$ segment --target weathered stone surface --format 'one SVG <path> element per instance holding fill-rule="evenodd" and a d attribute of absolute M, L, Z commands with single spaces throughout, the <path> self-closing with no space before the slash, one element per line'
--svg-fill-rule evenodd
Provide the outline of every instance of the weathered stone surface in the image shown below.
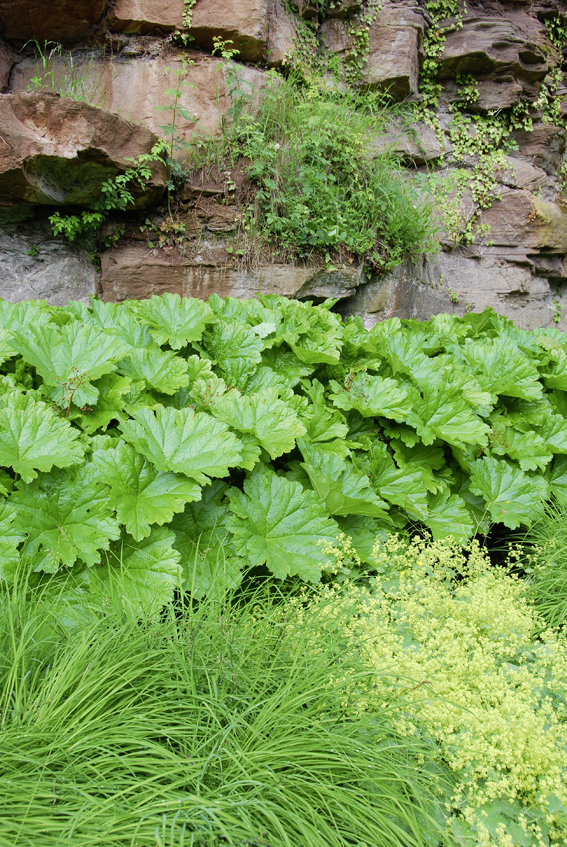
<path fill-rule="evenodd" d="M 90 295 L 95 293 L 98 275 L 85 250 L 80 250 L 59 239 L 53 238 L 46 230 L 27 225 L 23 230 L 12 227 L 0 228 L 0 297 L 13 302 L 30 299 L 44 299 L 52 305 L 65 305 L 70 299 L 88 302 Z"/>
<path fill-rule="evenodd" d="M 102 253 L 102 296 L 106 301 L 119 302 L 129 298 L 142 299 L 168 291 L 204 299 L 215 293 L 224 296 L 250 298 L 256 293 L 277 293 L 290 297 L 305 298 L 350 297 L 362 280 L 362 269 L 346 268 L 331 272 L 322 269 L 276 265 L 264 265 L 253 271 L 237 270 L 229 265 L 219 266 L 208 264 L 209 255 L 198 254 L 192 257 L 183 257 L 175 250 L 150 250 L 144 245 L 129 242 Z"/>
<path fill-rule="evenodd" d="M 419 71 L 418 50 L 418 35 L 416 30 L 410 28 L 382 26 L 374 24 L 369 32 L 370 44 L 367 63 L 361 78 L 361 84 L 376 87 L 388 92 L 394 99 L 401 100 L 417 92 Z M 326 46 L 335 53 L 347 55 L 350 44 L 347 23 L 339 19 L 331 19 L 321 28 L 323 33 Z"/>
<path fill-rule="evenodd" d="M 483 76 L 496 72 L 507 72 L 526 80 L 540 80 L 548 73 L 557 57 L 556 52 L 546 37 L 545 26 L 527 13 L 509 11 L 505 18 L 471 15 L 464 18 L 463 27 L 448 34 L 439 63 L 439 78 L 454 77 L 458 74 L 470 74 Z"/>
<path fill-rule="evenodd" d="M 0 0 L 0 34 L 10 39 L 25 41 L 34 38 L 41 42 L 45 40 L 67 43 L 77 41 L 85 36 L 99 20 L 107 5 L 108 0 Z"/>
<path fill-rule="evenodd" d="M 419 65 L 423 42 L 424 20 L 418 5 L 410 0 L 392 0 L 383 6 L 369 32 L 369 43 L 368 60 L 361 81 L 363 85 L 375 86 L 387 91 L 397 100 L 402 100 L 417 93 L 418 89 Z"/>
<path fill-rule="evenodd" d="M 171 123 L 171 112 L 156 110 L 158 106 L 171 105 L 174 99 L 164 93 L 166 89 L 176 87 L 179 79 L 175 72 L 183 72 L 182 60 L 177 53 L 168 57 L 160 56 L 144 60 L 128 59 L 110 63 L 101 57 L 77 59 L 76 70 L 90 80 L 98 105 L 134 123 L 143 125 L 159 136 L 164 136 L 163 126 Z M 195 132 L 214 133 L 219 129 L 221 121 L 230 108 L 223 62 L 217 58 L 195 52 L 186 54 L 194 61 L 181 76 L 179 104 L 194 117 L 188 120 L 178 113 L 176 123 L 176 135 L 180 141 L 189 141 Z M 256 68 L 234 63 L 233 66 L 243 90 L 255 101 L 265 80 L 265 74 Z M 13 70 L 11 85 L 12 91 L 24 91 L 35 73 L 35 62 L 26 58 Z M 64 60 L 57 59 L 53 62 L 56 81 L 66 73 Z M 186 154 L 180 149 L 174 154 L 182 159 Z"/>
<path fill-rule="evenodd" d="M 397 120 L 382 133 L 374 139 L 372 147 L 376 153 L 390 152 L 398 156 L 406 163 L 418 166 L 422 165 L 441 156 L 442 150 L 435 132 L 432 128 L 423 124 L 415 124 L 408 126 Z"/>
<path fill-rule="evenodd" d="M 522 99 L 526 99 L 526 89 L 533 89 L 530 99 L 536 99 L 537 91 L 533 85 L 524 81 L 521 82 L 509 74 L 504 74 L 493 77 L 477 79 L 478 100 L 471 106 L 471 110 L 478 112 L 486 112 L 501 109 L 506 109 L 518 104 Z M 452 78 L 444 81 L 441 99 L 447 103 L 460 102 L 460 87 Z"/>
<path fill-rule="evenodd" d="M 361 2 L 358 0 L 345 0 L 341 3 L 340 0 L 335 0 L 334 4 L 327 8 L 326 13 L 328 17 L 347 17 L 359 11 L 361 7 Z"/>
<path fill-rule="evenodd" d="M 505 187 L 501 192 L 501 199 L 494 202 L 492 206 L 483 212 L 480 218 L 481 223 L 490 226 L 489 240 L 496 246 L 520 246 L 529 250 L 542 249 L 560 253 L 567 253 L 567 214 L 559 204 L 543 200 L 539 197 L 525 190 L 516 190 Z"/>
<path fill-rule="evenodd" d="M 297 37 L 296 25 L 287 13 L 281 0 L 269 0 L 268 11 L 267 40 L 265 59 L 268 67 L 281 67 L 288 59 L 294 49 L 294 41 Z"/>
<path fill-rule="evenodd" d="M 221 205 L 213 200 L 205 197 L 201 197 L 196 204 L 193 212 L 205 225 L 210 232 L 229 232 L 234 230 L 241 216 L 239 210 L 234 206 Z"/>
<path fill-rule="evenodd" d="M 416 3 L 411 0 L 389 0 L 382 8 L 369 31 L 368 59 L 360 81 L 361 85 L 368 85 L 388 91 L 395 99 L 401 100 L 416 93 L 418 88 L 419 64 L 423 42 L 424 18 Z M 322 23 L 319 31 L 323 43 L 330 51 L 339 55 L 343 59 L 347 58 L 353 46 L 349 22 L 338 18 L 331 18 Z"/>
<path fill-rule="evenodd" d="M 0 43 L 0 93 L 4 93 L 7 89 L 12 69 L 17 59 L 16 54 L 7 45 Z"/>
<path fill-rule="evenodd" d="M 117 116 L 76 101 L 50 94 L 22 93 L 0 95 L 0 123 L 3 143 L 0 147 L 0 205 L 10 205 L 23 203 L 87 205 L 99 196 L 101 181 L 131 167 L 130 159 L 149 152 L 157 139 L 147 128 L 130 124 Z M 154 177 L 145 190 L 132 187 L 137 206 L 142 207 L 160 200 L 164 190 L 166 174 L 163 166 L 153 165 Z"/>
<path fill-rule="evenodd" d="M 213 47 L 213 37 L 219 37 L 225 41 L 229 40 L 234 43 L 229 46 L 239 50 L 239 58 L 251 61 L 259 61 L 263 57 L 266 47 L 268 15 L 268 0 L 197 0 L 192 12 L 192 18 L 190 31 L 197 43 L 210 51 Z"/>
<path fill-rule="evenodd" d="M 515 158 L 521 157 L 542 168 L 549 174 L 556 174 L 559 167 L 565 151 L 565 131 L 560 127 L 549 124 L 536 124 L 531 132 L 519 130 L 512 134 L 512 138 L 518 146 L 518 151 L 512 151 L 511 156 Z"/>
<path fill-rule="evenodd" d="M 129 34 L 146 34 L 156 30 L 169 31 L 182 28 L 184 8 L 184 0 L 115 0 L 115 4 L 111 9 L 107 18 L 107 25 L 112 32 L 123 32 Z"/>
<path fill-rule="evenodd" d="M 555 201 L 557 194 L 557 186 L 548 176 L 544 170 L 520 158 L 514 158 L 506 156 L 507 164 L 505 168 L 496 172 L 495 177 L 498 182 L 512 188 L 524 189 L 537 194 L 543 199 Z"/>
<path fill-rule="evenodd" d="M 393 317 L 427 319 L 435 314 L 451 312 L 462 314 L 466 311 L 482 312 L 487 306 L 511 318 L 521 327 L 531 329 L 540 326 L 552 326 L 555 309 L 553 304 L 554 292 L 547 278 L 532 275 L 529 263 L 522 265 L 491 258 L 477 259 L 467 258 L 457 252 L 452 254 L 443 253 L 431 260 L 424 260 L 414 265 L 405 263 L 380 280 L 360 286 L 355 296 L 341 304 L 342 314 L 360 314 L 364 325 L 369 328 L 379 321 Z M 559 327 L 567 329 L 567 321 L 562 317 Z M 450 298 L 458 296 L 459 304 L 454 304 Z"/>
<path fill-rule="evenodd" d="M 291 0 L 291 3 L 295 6 L 300 17 L 304 18 L 306 20 L 316 20 L 319 15 L 319 6 L 315 3 L 309 2 L 309 0 Z"/>

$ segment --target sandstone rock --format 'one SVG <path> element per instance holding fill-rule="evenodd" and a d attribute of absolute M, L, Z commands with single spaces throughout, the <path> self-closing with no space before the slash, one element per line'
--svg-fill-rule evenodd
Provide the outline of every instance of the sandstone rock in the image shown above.
<path fill-rule="evenodd" d="M 296 7 L 298 15 L 306 20 L 317 20 L 319 13 L 319 6 L 315 3 L 309 2 L 309 0 L 291 0 L 292 5 Z"/>
<path fill-rule="evenodd" d="M 419 62 L 423 44 L 424 18 L 417 4 L 409 0 L 392 0 L 384 5 L 370 29 L 368 59 L 361 83 L 367 85 L 378 87 L 386 91 L 398 101 L 416 94 L 418 90 Z"/>
<path fill-rule="evenodd" d="M 131 167 L 130 159 L 149 152 L 157 139 L 147 128 L 130 124 L 119 117 L 77 101 L 61 98 L 57 94 L 23 93 L 0 95 L 0 123 L 3 143 L 0 147 L 0 205 L 15 205 L 23 203 L 87 205 L 99 196 L 101 181 Z M 160 200 L 164 190 L 166 175 L 164 166 L 155 165 L 153 178 L 145 189 L 133 187 L 137 207 L 143 207 Z"/>
<path fill-rule="evenodd" d="M 418 57 L 418 39 L 417 32 L 412 29 L 376 26 L 372 27 L 370 35 L 370 49 L 367 63 L 362 79 L 363 84 L 379 88 L 390 94 L 395 100 L 402 100 L 417 93 L 419 68 Z"/>
<path fill-rule="evenodd" d="M 494 202 L 490 208 L 482 212 L 480 219 L 481 224 L 490 226 L 489 240 L 496 246 L 520 246 L 529 250 L 543 249 L 559 253 L 567 253 L 567 215 L 560 205 L 542 199 L 525 190 L 502 188 L 501 199 Z"/>
<path fill-rule="evenodd" d="M 269 0 L 268 11 L 267 41 L 265 59 L 268 67 L 282 67 L 293 52 L 297 35 L 296 25 L 286 11 L 281 0 Z"/>
<path fill-rule="evenodd" d="M 35 38 L 39 41 L 74 42 L 82 39 L 100 19 L 109 0 L 0 0 L 0 33 L 7 38 L 24 41 Z"/>
<path fill-rule="evenodd" d="M 343 20 L 333 18 L 323 22 L 319 28 L 319 34 L 322 41 L 326 48 L 332 52 L 340 55 L 346 52 L 351 45 L 351 40 L 349 34 L 349 27 L 347 22 Z"/>
<path fill-rule="evenodd" d="M 355 296 L 341 304 L 342 314 L 359 314 L 365 326 L 370 329 L 376 322 L 393 317 L 427 319 L 436 314 L 451 312 L 462 314 L 467 310 L 479 312 L 490 306 L 499 313 L 511 318 L 524 329 L 553 325 L 553 291 L 547 279 L 532 276 L 529 264 L 521 265 L 492 258 L 478 259 L 467 258 L 457 251 L 451 254 L 442 253 L 437 257 L 412 264 L 405 263 L 381 279 L 360 286 Z M 459 304 L 453 304 L 449 290 L 458 296 Z"/>
<path fill-rule="evenodd" d="M 229 232 L 235 229 L 238 222 L 241 216 L 239 211 L 236 207 L 221 205 L 213 200 L 203 197 L 201 197 L 194 208 L 194 213 L 205 225 L 210 232 Z"/>
<path fill-rule="evenodd" d="M 232 41 L 231 48 L 239 49 L 239 58 L 250 61 L 259 61 L 263 57 L 266 47 L 268 12 L 268 0 L 197 0 L 193 9 L 190 31 L 197 43 L 210 51 L 213 47 L 213 38 L 218 37 L 226 41 Z"/>
<path fill-rule="evenodd" d="M 95 293 L 98 275 L 85 250 L 79 250 L 61 239 L 56 239 L 43 228 L 30 225 L 22 227 L 0 227 L 0 297 L 13 302 L 31 299 L 45 299 L 50 305 L 65 305 L 70 299 L 88 302 L 90 295 Z"/>
<path fill-rule="evenodd" d="M 171 123 L 171 113 L 157 110 L 158 106 L 171 105 L 174 98 L 165 94 L 165 89 L 177 87 L 178 80 L 177 71 L 184 72 L 181 58 L 174 54 L 168 58 L 162 56 L 140 60 L 117 61 L 112 64 L 100 57 L 94 59 L 86 57 L 82 64 L 77 60 L 76 71 L 91 80 L 97 104 L 129 121 L 146 126 L 159 137 L 164 135 L 163 126 Z M 187 54 L 194 62 L 181 77 L 179 104 L 195 118 L 188 120 L 177 114 L 176 135 L 179 141 L 189 141 L 196 132 L 207 134 L 216 132 L 230 107 L 223 63 L 220 59 L 195 52 Z M 243 90 L 256 103 L 266 75 L 258 69 L 237 63 L 232 63 Z M 13 70 L 11 86 L 12 91 L 24 91 L 35 72 L 35 62 L 26 58 Z M 63 58 L 54 60 L 54 70 L 56 82 L 66 72 Z M 175 151 L 176 158 L 184 159 L 187 155 L 183 148 Z"/>
<path fill-rule="evenodd" d="M 419 64 L 423 41 L 424 19 L 416 3 L 411 0 L 389 0 L 380 11 L 369 31 L 369 42 L 368 59 L 360 83 L 388 91 L 395 99 L 400 100 L 417 93 L 418 87 Z M 349 22 L 338 18 L 330 18 L 321 25 L 319 30 L 322 41 L 327 49 L 346 60 L 353 48 L 353 44 Z"/>
<path fill-rule="evenodd" d="M 526 88 L 531 87 L 529 83 L 519 81 L 508 74 L 493 77 L 477 79 L 476 82 L 479 98 L 469 107 L 471 111 L 480 112 L 509 108 L 517 104 L 526 97 Z M 441 96 L 441 100 L 447 103 L 460 102 L 461 97 L 460 86 L 453 80 L 445 80 Z M 535 99 L 537 92 L 533 91 L 530 99 Z"/>
<path fill-rule="evenodd" d="M 177 29 L 181 29 L 183 24 L 184 0 L 116 0 L 107 18 L 107 25 L 112 32 L 123 32 L 129 34 L 145 34 L 158 29 L 165 32 Z"/>
<path fill-rule="evenodd" d="M 463 27 L 448 34 L 439 63 L 439 78 L 454 77 L 458 74 L 486 75 L 496 72 L 512 73 L 515 77 L 531 81 L 543 79 L 558 58 L 555 50 L 547 39 L 545 27 L 535 18 L 521 11 L 509 11 L 505 17 L 465 16 Z"/>
<path fill-rule="evenodd" d="M 536 124 L 531 132 L 519 130 L 512 134 L 512 140 L 516 142 L 519 149 L 510 153 L 513 158 L 521 157 L 542 168 L 549 174 L 555 175 L 560 167 L 565 151 L 565 131 L 560 127 L 549 124 Z"/>
<path fill-rule="evenodd" d="M 242 298 L 251 298 L 256 293 L 276 293 L 290 297 L 307 299 L 335 297 L 344 298 L 352 295 L 362 280 L 362 269 L 346 268 L 331 272 L 322 269 L 276 265 L 261 266 L 253 271 L 238 270 L 229 266 L 217 266 L 205 263 L 203 256 L 187 257 L 181 256 L 178 251 L 149 250 L 145 245 L 130 243 L 120 245 L 102 254 L 102 294 L 106 301 L 119 302 L 129 298 L 142 299 L 167 291 L 176 292 L 183 296 L 189 296 L 207 299 L 212 293 Z"/>
<path fill-rule="evenodd" d="M 361 7 L 361 2 L 358 0 L 340 0 L 336 0 L 326 11 L 326 15 L 329 17 L 347 17 L 359 11 Z"/>
<path fill-rule="evenodd" d="M 506 168 L 495 173 L 495 177 L 498 182 L 509 187 L 514 188 L 526 189 L 531 192 L 536 192 L 544 199 L 556 200 L 557 189 L 551 185 L 551 181 L 544 170 L 520 158 L 513 158 L 507 155 L 506 159 L 507 163 Z M 550 196 L 543 196 L 543 192 L 549 192 Z"/>
<path fill-rule="evenodd" d="M 17 55 L 6 45 L 0 43 L 0 93 L 4 93 L 7 89 L 12 69 L 17 59 Z"/>
<path fill-rule="evenodd" d="M 417 166 L 423 165 L 432 160 L 440 158 L 442 150 L 434 130 L 430 127 L 423 124 L 415 124 L 408 126 L 397 120 L 382 133 L 374 139 L 372 146 L 373 151 L 377 153 L 390 152 L 400 157 L 405 163 Z"/>

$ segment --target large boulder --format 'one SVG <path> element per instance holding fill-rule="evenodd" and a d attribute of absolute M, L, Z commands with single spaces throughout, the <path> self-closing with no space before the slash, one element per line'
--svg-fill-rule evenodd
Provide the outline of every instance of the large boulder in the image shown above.
<path fill-rule="evenodd" d="M 553 301 L 557 294 L 547 278 L 532 274 L 532 268 L 527 260 L 520 262 L 509 262 L 499 257 L 470 258 L 463 254 L 467 251 L 460 250 L 450 254 L 442 253 L 430 259 L 419 259 L 413 264 L 407 261 L 379 279 L 360 286 L 355 295 L 339 304 L 343 315 L 359 315 L 366 328 L 370 328 L 380 321 L 395 317 L 425 320 L 436 314 L 449 313 L 463 314 L 469 311 L 480 312 L 489 307 L 510 318 L 519 326 L 529 330 L 541 326 L 554 326 L 554 316 L 557 312 Z M 567 330 L 567 319 L 561 315 L 559 328 Z"/>
<path fill-rule="evenodd" d="M 565 129 L 554 124 L 535 124 L 532 131 L 521 130 L 515 131 L 511 136 L 518 149 L 510 155 L 515 158 L 522 158 L 541 168 L 549 174 L 555 177 L 562 162 L 566 146 Z"/>
<path fill-rule="evenodd" d="M 385 90 L 398 101 L 418 93 L 419 66 L 423 47 L 423 38 L 425 23 L 422 11 L 415 0 L 390 0 L 384 4 L 369 31 L 369 41 L 368 58 L 361 83 Z"/>
<path fill-rule="evenodd" d="M 36 38 L 39 42 L 50 41 L 69 43 L 82 39 L 100 19 L 109 0 L 0 0 L 0 34 L 7 38 L 22 41 Z"/>
<path fill-rule="evenodd" d="M 86 249 L 81 250 L 60 237 L 56 238 L 45 227 L 27 223 L 0 227 L 0 296 L 11 302 L 33 299 L 45 299 L 50 305 L 64 305 L 70 300 L 89 301 L 89 297 L 96 292 L 98 273 L 89 257 Z"/>
<path fill-rule="evenodd" d="M 88 205 L 98 198 L 102 181 L 132 167 L 132 160 L 150 152 L 158 138 L 146 128 L 131 124 L 120 117 L 78 101 L 62 98 L 54 94 L 22 92 L 0 95 L 0 123 L 3 143 L 0 147 L 0 205 L 37 204 L 61 205 L 65 204 Z M 147 186 L 132 185 L 132 191 L 136 197 L 136 206 L 140 208 L 158 202 L 165 189 L 166 173 L 164 165 L 153 163 L 153 177 Z"/>
<path fill-rule="evenodd" d="M 410 124 L 406 121 L 400 120 L 394 120 L 391 124 L 385 127 L 383 132 L 376 136 L 372 143 L 372 151 L 377 154 L 391 153 L 403 160 L 405 164 L 419 166 L 440 158 L 445 151 L 441 147 L 439 140 L 433 128 L 423 123 Z"/>
<path fill-rule="evenodd" d="M 286 63 L 293 53 L 297 36 L 296 24 L 288 14 L 281 0 L 269 0 L 268 11 L 268 19 L 267 42 L 265 54 L 266 63 L 268 67 L 280 67 Z"/>
<path fill-rule="evenodd" d="M 544 250 L 557 253 L 567 253 L 567 215 L 563 208 L 557 203 L 546 201 L 526 190 L 518 190 L 502 187 L 500 194 L 500 199 L 493 202 L 490 208 L 482 212 L 479 223 L 490 226 L 488 237 L 495 247 L 521 247 L 530 251 Z"/>
<path fill-rule="evenodd" d="M 146 34 L 156 30 L 166 32 L 183 28 L 184 0 L 115 0 L 107 18 L 107 24 L 111 32 L 123 32 L 129 34 Z"/>
<path fill-rule="evenodd" d="M 268 0 L 196 0 L 192 13 L 190 32 L 197 44 L 210 51 L 213 47 L 215 37 L 232 42 L 228 47 L 239 50 L 239 58 L 249 61 L 258 61 L 262 59 L 266 50 L 268 15 Z"/>

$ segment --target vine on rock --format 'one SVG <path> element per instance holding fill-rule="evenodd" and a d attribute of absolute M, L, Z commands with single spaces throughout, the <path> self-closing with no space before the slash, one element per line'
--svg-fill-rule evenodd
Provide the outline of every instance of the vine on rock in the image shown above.
<path fill-rule="evenodd" d="M 439 64 L 448 34 L 462 28 L 467 4 L 461 0 L 427 0 L 425 7 L 431 22 L 424 40 L 425 59 L 421 71 L 420 88 L 421 102 L 413 107 L 415 116 L 434 129 L 441 149 L 440 163 L 444 161 L 446 145 L 450 147 L 453 164 L 457 165 L 451 179 L 431 179 L 431 186 L 443 213 L 449 238 L 456 244 L 468 245 L 489 234 L 489 228 L 479 222 L 482 212 L 500 197 L 496 176 L 509 168 L 507 154 L 516 147 L 512 134 L 519 129 L 533 131 L 533 118 L 540 112 L 543 123 L 564 125 L 560 92 L 563 76 L 561 66 L 563 49 L 567 44 L 567 23 L 563 14 L 546 21 L 548 37 L 557 54 L 556 62 L 542 82 L 539 97 L 532 105 L 524 100 L 510 108 L 490 110 L 485 114 L 471 114 L 468 110 L 477 104 L 480 97 L 476 80 L 469 74 L 456 76 L 457 94 L 453 103 L 447 103 L 449 119 L 443 126 L 439 117 L 439 110 L 442 87 L 438 78 Z M 471 193 L 472 209 L 463 210 L 463 201 L 467 188 Z M 567 173 L 565 163 L 560 174 Z"/>
<path fill-rule="evenodd" d="M 289 14 L 293 15 L 296 25 L 297 36 L 294 40 L 294 50 L 287 56 L 286 64 L 308 79 L 330 73 L 340 84 L 357 85 L 361 81 L 368 58 L 370 29 L 383 5 L 383 0 L 366 0 L 362 4 L 361 10 L 351 18 L 348 29 L 350 43 L 342 68 L 336 56 L 328 51 L 322 51 L 318 36 L 319 21 L 306 20 L 301 14 L 301 10 L 290 0 L 286 0 L 285 5 Z M 327 12 L 340 4 L 335 0 L 316 0 L 311 5 L 317 9 L 320 18 L 324 18 Z"/>

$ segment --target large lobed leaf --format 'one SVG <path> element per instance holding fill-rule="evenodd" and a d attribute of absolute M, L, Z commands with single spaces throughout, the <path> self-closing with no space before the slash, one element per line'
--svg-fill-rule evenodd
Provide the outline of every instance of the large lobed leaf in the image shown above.
<path fill-rule="evenodd" d="M 93 453 L 93 460 L 106 484 L 110 486 L 109 504 L 116 512 L 118 521 L 123 524 L 130 535 L 137 541 L 150 535 L 152 523 L 162 525 L 170 521 L 175 513 L 183 511 L 186 503 L 201 498 L 201 487 L 195 482 L 182 475 L 157 470 L 145 457 L 136 452 L 130 444 L 119 442 L 114 449 L 98 450 Z"/>
<path fill-rule="evenodd" d="M 48 405 L 22 393 L 18 392 L 0 397 L 0 466 L 12 468 L 28 483 L 37 477 L 39 471 L 50 471 L 54 465 L 61 468 L 77 464 L 83 459 L 84 450 L 79 440 L 79 431 L 72 428 L 68 421 L 59 417 Z"/>
<path fill-rule="evenodd" d="M 177 294 L 166 292 L 161 296 L 153 295 L 151 299 L 140 301 L 130 301 L 127 306 L 141 321 L 149 326 L 152 336 L 159 345 L 169 344 L 172 349 L 177 350 L 192 342 L 199 341 L 207 325 L 214 323 L 216 319 L 210 306 L 206 303 L 197 299 L 182 298 Z"/>
<path fill-rule="evenodd" d="M 160 470 L 181 473 L 203 485 L 209 482 L 209 477 L 222 477 L 227 475 L 229 467 L 238 466 L 241 460 L 242 442 L 231 432 L 226 424 L 205 413 L 194 412 L 191 408 L 179 409 L 158 407 L 155 412 L 145 407 L 133 413 L 132 419 L 121 423 L 120 428 L 125 439 Z"/>
<path fill-rule="evenodd" d="M 100 550 L 108 550 L 112 540 L 116 540 L 120 534 L 118 523 L 110 507 L 107 488 L 92 465 L 85 465 L 74 472 L 55 470 L 26 485 L 20 483 L 11 497 L 11 503 L 15 510 L 14 529 L 26 538 L 22 552 L 33 560 L 35 570 L 53 574 L 62 566 L 70 567 L 79 560 L 92 567 L 100 558 Z"/>
<path fill-rule="evenodd" d="M 232 513 L 225 523 L 233 535 L 235 551 L 253 568 L 265 564 L 276 577 L 283 579 L 290 575 L 297 575 L 303 579 L 315 582 L 320 579 L 321 570 L 328 558 L 321 547 L 323 542 L 334 542 L 339 532 L 336 523 L 328 518 L 326 509 L 314 493 L 303 489 L 300 483 L 291 481 L 277 475 L 267 468 L 258 466 L 244 483 L 243 491 L 233 488 L 229 491 Z"/>

